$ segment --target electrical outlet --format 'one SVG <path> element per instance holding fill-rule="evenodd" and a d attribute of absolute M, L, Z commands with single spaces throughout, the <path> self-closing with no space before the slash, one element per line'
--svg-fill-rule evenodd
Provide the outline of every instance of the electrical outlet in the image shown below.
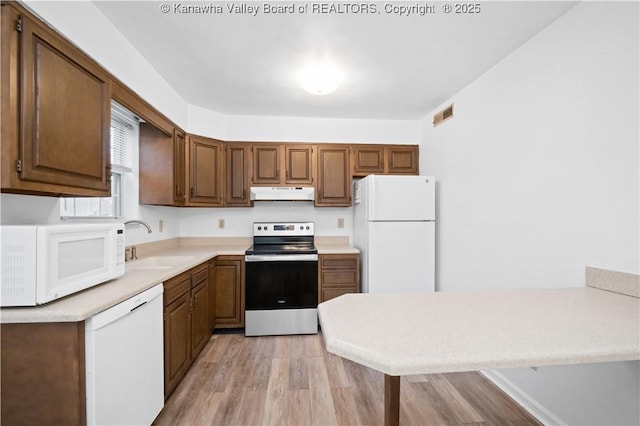
<path fill-rule="evenodd" d="M 337 221 L 337 227 L 340 228 L 344 228 L 344 218 L 338 218 Z"/>
<path fill-rule="evenodd" d="M 218 220 L 218 228 L 220 229 L 224 229 L 225 227 L 225 220 L 221 218 L 221 219 Z"/>
<path fill-rule="evenodd" d="M 158 227 L 158 231 L 159 233 L 163 233 L 164 227 L 164 222 L 163 220 L 159 220 Z"/>

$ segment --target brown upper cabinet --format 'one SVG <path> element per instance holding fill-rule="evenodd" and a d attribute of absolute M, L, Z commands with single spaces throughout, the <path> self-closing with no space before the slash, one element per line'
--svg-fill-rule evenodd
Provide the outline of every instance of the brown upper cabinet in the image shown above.
<path fill-rule="evenodd" d="M 251 164 L 251 144 L 247 143 L 225 143 L 225 205 L 237 207 L 248 207 L 252 205 L 249 192 Z"/>
<path fill-rule="evenodd" d="M 365 176 L 371 174 L 384 174 L 385 170 L 385 163 L 384 159 L 385 149 L 384 145 L 352 145 L 353 161 L 353 176 Z"/>
<path fill-rule="evenodd" d="M 281 166 L 281 146 L 277 144 L 253 144 L 251 148 L 253 169 L 252 178 L 252 184 L 257 185 L 279 185 L 281 181 L 280 164 Z"/>
<path fill-rule="evenodd" d="M 308 145 L 284 144 L 285 162 L 285 172 L 284 183 L 291 185 L 313 185 L 316 165 L 315 149 L 315 145 Z"/>
<path fill-rule="evenodd" d="M 195 205 L 220 206 L 224 203 L 222 194 L 223 188 L 222 182 L 223 176 L 222 170 L 223 164 L 223 144 L 221 141 L 194 135 L 188 135 L 189 164 L 189 194 L 188 201 L 189 205 Z"/>
<path fill-rule="evenodd" d="M 186 190 L 186 161 L 187 157 L 186 138 L 185 133 L 178 129 L 174 129 L 173 140 L 173 146 L 174 150 L 173 159 L 173 176 L 174 198 L 175 205 L 184 205 L 187 197 Z"/>
<path fill-rule="evenodd" d="M 417 145 L 352 145 L 353 159 L 353 175 L 358 177 L 373 174 L 407 174 L 418 175 L 419 149 Z"/>
<path fill-rule="evenodd" d="M 253 170 L 252 179 L 252 185 L 313 185 L 315 172 L 315 154 L 314 145 L 306 144 L 291 144 L 262 143 L 251 145 Z"/>
<path fill-rule="evenodd" d="M 187 135 L 179 128 L 174 129 L 173 135 L 168 135 L 159 129 L 147 123 L 142 123 L 140 127 L 140 157 L 139 161 L 140 203 L 157 205 L 214 207 L 223 205 L 223 143 L 219 140 L 193 135 Z"/>
<path fill-rule="evenodd" d="M 326 144 L 317 146 L 317 161 L 318 165 L 315 206 L 351 206 L 351 185 L 350 162 L 350 146 L 341 144 Z"/>
<path fill-rule="evenodd" d="M 391 174 L 406 174 L 417 175 L 419 171 L 419 149 L 418 145 L 411 145 L 407 146 L 397 145 L 387 145 L 385 149 L 386 169 L 386 173 Z"/>
<path fill-rule="evenodd" d="M 4 3 L 1 8 L 1 83 L 2 99 L 1 110 L 2 192 L 10 192 L 55 195 L 110 196 L 110 76 L 104 69 L 69 42 L 17 5 Z"/>
<path fill-rule="evenodd" d="M 179 129 L 172 129 L 170 134 L 147 122 L 142 122 L 140 126 L 139 155 L 139 199 L 141 204 L 165 205 L 174 206 L 184 206 L 186 202 L 186 141 L 184 132 Z"/>

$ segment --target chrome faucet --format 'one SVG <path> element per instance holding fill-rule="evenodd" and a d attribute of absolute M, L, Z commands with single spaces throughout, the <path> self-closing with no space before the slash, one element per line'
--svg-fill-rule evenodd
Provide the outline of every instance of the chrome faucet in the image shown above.
<path fill-rule="evenodd" d="M 146 222 L 142 220 L 139 220 L 135 219 L 133 220 L 129 220 L 124 222 L 125 227 L 128 224 L 135 223 L 140 224 L 146 227 L 148 231 L 148 233 L 152 233 L 152 230 L 149 224 Z"/>

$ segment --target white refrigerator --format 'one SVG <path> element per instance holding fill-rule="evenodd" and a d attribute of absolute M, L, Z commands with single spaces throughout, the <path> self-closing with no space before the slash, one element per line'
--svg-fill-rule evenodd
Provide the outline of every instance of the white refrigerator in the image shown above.
<path fill-rule="evenodd" d="M 430 176 L 416 176 L 370 175 L 356 182 L 354 189 L 354 244 L 361 252 L 361 280 L 362 292 L 373 293 L 412 292 L 435 291 L 435 178 Z"/>

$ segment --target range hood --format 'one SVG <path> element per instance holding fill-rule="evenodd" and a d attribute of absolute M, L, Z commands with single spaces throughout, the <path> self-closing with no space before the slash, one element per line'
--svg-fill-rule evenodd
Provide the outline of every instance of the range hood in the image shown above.
<path fill-rule="evenodd" d="M 314 187 L 250 187 L 250 194 L 251 200 L 258 201 L 314 201 L 315 195 L 315 191 Z"/>

